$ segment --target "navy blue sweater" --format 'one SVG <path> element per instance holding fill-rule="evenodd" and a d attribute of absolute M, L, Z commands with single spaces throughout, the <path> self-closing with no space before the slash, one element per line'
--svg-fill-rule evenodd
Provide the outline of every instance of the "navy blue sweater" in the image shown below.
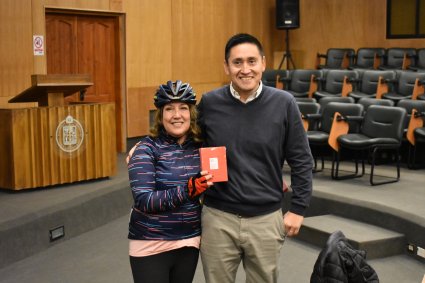
<path fill-rule="evenodd" d="M 128 167 L 129 177 L 134 203 L 130 218 L 128 238 L 140 240 L 179 240 L 199 236 L 201 232 L 200 219 L 201 208 L 198 200 L 193 201 L 189 199 L 186 191 L 189 178 L 195 175 L 200 171 L 199 148 L 192 140 L 188 140 L 180 146 L 173 137 L 162 135 L 157 138 L 145 137 L 139 142 L 129 161 Z"/>
<path fill-rule="evenodd" d="M 252 101 L 245 104 L 232 96 L 229 85 L 204 94 L 199 105 L 199 120 L 207 146 L 226 146 L 229 181 L 215 184 L 213 189 L 207 190 L 205 200 L 206 205 L 228 212 L 249 216 L 266 214 L 281 208 L 283 197 L 282 169 L 285 159 L 291 168 L 291 186 L 293 190 L 290 211 L 303 216 L 306 208 L 308 207 L 312 191 L 312 171 L 313 161 L 299 110 L 293 97 L 288 93 L 278 89 L 264 86 L 260 95 Z"/>

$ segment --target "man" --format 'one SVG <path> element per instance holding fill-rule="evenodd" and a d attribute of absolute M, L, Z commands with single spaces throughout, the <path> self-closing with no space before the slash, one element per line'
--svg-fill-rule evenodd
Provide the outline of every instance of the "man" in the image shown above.
<path fill-rule="evenodd" d="M 199 105 L 199 120 L 207 146 L 226 146 L 229 181 L 224 183 L 215 183 L 213 188 L 206 191 L 202 216 L 202 229 L 201 254 L 206 282 L 213 283 L 234 282 L 241 259 L 244 265 L 247 282 L 277 282 L 279 265 L 278 259 L 285 237 L 297 235 L 303 221 L 305 211 L 309 204 L 312 188 L 312 167 L 313 161 L 299 111 L 294 98 L 288 93 L 262 84 L 261 77 L 266 65 L 263 49 L 259 41 L 253 36 L 246 34 L 238 34 L 229 39 L 225 48 L 224 70 L 231 80 L 231 84 L 204 94 Z M 290 210 L 282 217 L 282 209 L 283 191 L 282 170 L 285 159 L 291 168 L 291 185 L 293 193 Z"/>

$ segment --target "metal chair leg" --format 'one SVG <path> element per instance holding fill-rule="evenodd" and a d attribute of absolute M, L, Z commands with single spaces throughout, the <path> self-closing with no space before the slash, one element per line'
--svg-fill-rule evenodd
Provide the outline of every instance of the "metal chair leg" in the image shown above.
<path fill-rule="evenodd" d="M 365 172 L 365 167 L 364 160 L 363 156 L 361 159 L 362 165 L 362 170 L 360 174 L 359 173 L 359 160 L 355 158 L 355 170 L 353 174 L 343 175 L 345 176 L 339 176 L 340 153 L 341 148 L 339 152 L 334 152 L 333 156 L 332 165 L 331 175 L 332 179 L 339 180 L 349 179 L 361 177 L 363 176 Z"/>
<path fill-rule="evenodd" d="M 399 148 L 395 149 L 396 155 L 396 161 L 397 177 L 395 178 L 388 177 L 391 179 L 385 181 L 377 182 L 374 181 L 374 170 L 375 164 L 376 154 L 378 151 L 379 150 L 378 147 L 374 147 L 372 151 L 372 160 L 371 167 L 370 180 L 370 184 L 373 186 L 391 183 L 398 182 L 400 178 L 400 159 Z"/>
<path fill-rule="evenodd" d="M 324 157 L 322 156 L 320 157 L 321 161 L 321 167 L 322 168 L 318 169 L 317 164 L 317 157 L 312 158 L 314 159 L 314 164 L 313 171 L 311 172 L 315 173 L 322 172 L 324 168 Z"/>

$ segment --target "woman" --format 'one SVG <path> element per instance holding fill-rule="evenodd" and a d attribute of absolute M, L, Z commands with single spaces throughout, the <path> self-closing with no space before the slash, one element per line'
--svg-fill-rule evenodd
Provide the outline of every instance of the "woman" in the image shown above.
<path fill-rule="evenodd" d="M 199 145 L 199 129 L 196 123 L 197 118 L 195 94 L 189 84 L 178 81 L 174 82 L 168 81 L 166 85 L 161 85 L 157 91 L 153 101 L 157 109 L 153 128 L 150 136 L 144 137 L 130 152 L 128 159 L 129 178 L 134 200 L 130 218 L 128 239 L 130 239 L 129 250 L 130 260 L 133 276 L 135 282 L 165 282 L 192 282 L 198 261 L 201 229 L 200 220 L 201 207 L 199 197 L 212 183 L 207 181 L 213 177 L 205 171 L 200 172 Z"/>

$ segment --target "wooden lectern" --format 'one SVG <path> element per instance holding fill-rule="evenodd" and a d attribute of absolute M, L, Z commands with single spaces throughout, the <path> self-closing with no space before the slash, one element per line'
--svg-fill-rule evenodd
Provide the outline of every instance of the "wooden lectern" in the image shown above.
<path fill-rule="evenodd" d="M 32 83 L 32 86 L 13 98 L 9 100 L 9 103 L 26 102 L 38 102 L 38 106 L 65 106 L 65 97 L 80 91 L 83 91 L 87 88 L 93 85 L 90 75 L 86 74 L 74 74 L 70 75 L 62 74 L 50 74 L 48 75 L 32 75 L 31 79 Z"/>
<path fill-rule="evenodd" d="M 72 74 L 32 75 L 32 86 L 13 98 L 8 102 L 38 102 L 38 107 L 15 109 L 0 109 L 0 157 L 0 188 L 15 190 L 35 188 L 107 177 L 115 174 L 116 166 L 115 103 L 82 103 L 66 105 L 65 97 L 79 91 L 84 91 L 93 84 L 89 75 Z"/>

